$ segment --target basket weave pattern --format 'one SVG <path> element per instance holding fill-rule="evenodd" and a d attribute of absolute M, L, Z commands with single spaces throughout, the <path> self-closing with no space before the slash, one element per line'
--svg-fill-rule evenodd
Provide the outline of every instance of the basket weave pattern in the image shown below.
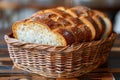
<path fill-rule="evenodd" d="M 68 46 L 58 46 L 58 47 L 46 45 L 42 45 L 38 44 L 21 42 L 16 39 L 12 38 L 11 37 L 6 35 L 5 37 L 6 43 L 7 41 L 8 49 L 10 54 L 10 58 L 11 58 L 15 66 L 24 70 L 44 76 L 49 77 L 55 78 L 62 77 L 70 78 L 71 77 L 76 77 L 91 71 L 96 68 L 101 64 L 105 62 L 110 51 L 112 47 L 112 45 L 116 37 L 116 35 L 114 32 L 109 38 L 97 41 L 87 42 L 86 42 L 79 44 L 75 44 Z"/>

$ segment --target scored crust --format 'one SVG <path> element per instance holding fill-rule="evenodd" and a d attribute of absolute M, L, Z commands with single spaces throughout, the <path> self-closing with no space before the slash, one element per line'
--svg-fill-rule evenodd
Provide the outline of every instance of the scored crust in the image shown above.
<path fill-rule="evenodd" d="M 74 8 L 67 9 L 63 7 L 59 7 L 50 9 L 42 10 L 33 14 L 30 18 L 14 23 L 12 27 L 13 35 L 16 38 L 26 42 L 31 42 L 43 44 L 57 46 L 65 46 L 70 45 L 73 43 L 77 42 L 77 43 L 86 41 L 97 40 L 101 38 L 102 35 L 102 38 L 108 37 L 111 34 L 112 30 L 112 25 L 109 19 L 104 13 L 94 10 L 92 10 L 89 8 L 81 6 L 78 7 L 74 7 Z"/>
<path fill-rule="evenodd" d="M 54 18 L 53 19 L 54 21 L 57 21 L 58 23 L 64 24 L 64 25 L 67 25 L 67 26 L 64 27 L 67 28 L 69 31 L 72 32 L 73 35 L 74 35 L 74 38 L 75 38 L 75 42 L 87 41 L 87 40 L 90 40 L 90 37 L 91 37 L 91 31 L 89 31 L 89 29 L 88 28 L 86 28 L 87 26 L 86 27 L 83 27 L 82 28 L 77 26 L 83 26 L 84 25 L 85 26 L 85 24 L 80 19 L 72 17 L 71 15 L 63 11 L 58 9 L 49 9 L 44 11 L 44 15 L 45 13 L 51 13 L 53 15 L 53 14 L 57 16 L 54 16 Z M 90 37 L 87 37 L 83 39 L 82 36 L 86 36 L 85 31 L 86 31 L 86 29 L 90 32 L 87 36 L 90 36 Z M 79 28 L 79 31 L 78 30 L 75 31 L 75 30 L 73 30 L 74 28 Z M 63 23 L 62 23 L 59 21 L 60 18 L 62 20 Z M 78 37 L 78 35 L 81 35 L 81 37 Z M 66 24 L 69 23 L 69 25 Z M 50 16 L 49 18 L 51 18 Z M 82 33 L 83 35 L 81 35 Z M 83 28 L 85 28 L 83 29 Z M 81 32 L 81 34 L 80 33 Z M 64 21 L 64 22 L 63 22 Z"/>
<path fill-rule="evenodd" d="M 91 38 L 89 39 L 91 40 L 95 39 L 96 33 L 96 31 L 92 23 L 90 23 L 92 22 L 87 19 L 87 16 L 78 16 L 78 13 L 75 13 L 78 11 L 73 11 L 69 9 L 70 10 L 66 10 L 67 12 L 68 13 L 74 17 L 74 18 L 78 17 L 87 27 L 91 30 L 92 34 Z"/>
<path fill-rule="evenodd" d="M 96 38 L 99 38 L 97 37 L 102 36 L 102 38 L 108 37 L 110 34 L 111 32 L 112 34 L 112 24 L 110 20 L 106 15 L 107 14 L 105 14 L 101 12 L 96 10 L 92 10 L 89 8 L 82 6 L 77 6 L 79 7 L 75 7 L 65 10 L 66 9 L 62 9 L 69 13 L 74 17 L 88 16 L 93 19 L 95 25 L 96 24 L 98 25 L 94 27 L 98 30 L 96 30 L 97 34 L 96 32 Z"/>

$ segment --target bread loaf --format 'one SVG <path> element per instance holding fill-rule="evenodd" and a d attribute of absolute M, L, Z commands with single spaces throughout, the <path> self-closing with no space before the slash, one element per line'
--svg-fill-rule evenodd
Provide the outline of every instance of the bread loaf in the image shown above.
<path fill-rule="evenodd" d="M 30 18 L 16 22 L 14 23 L 12 27 L 13 35 L 16 38 L 22 41 L 33 43 L 37 43 L 45 45 L 62 46 L 70 45 L 73 43 L 78 43 L 86 41 L 98 40 L 102 38 L 107 38 L 112 32 L 112 26 L 111 22 L 107 16 L 103 13 L 99 11 L 90 9 L 90 8 L 85 7 L 81 6 L 77 6 L 79 7 L 75 7 L 67 9 L 63 7 L 60 7 L 49 9 L 44 10 L 37 12 L 30 17 Z"/>

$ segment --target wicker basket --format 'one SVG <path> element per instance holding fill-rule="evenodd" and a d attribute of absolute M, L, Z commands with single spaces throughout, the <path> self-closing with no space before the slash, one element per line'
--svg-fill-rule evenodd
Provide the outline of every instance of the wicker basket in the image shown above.
<path fill-rule="evenodd" d="M 12 35 L 6 36 L 8 35 L 5 35 L 5 39 L 7 43 L 9 52 L 10 53 L 10 57 L 12 60 L 15 66 L 26 71 L 30 71 L 29 72 L 38 74 L 46 77 L 57 78 L 65 78 L 76 77 L 84 74 L 91 71 L 96 68 L 101 64 L 102 64 L 106 61 L 108 54 L 110 51 L 113 43 L 116 37 L 116 34 L 114 33 L 113 32 L 109 38 L 97 41 L 87 42 L 77 44 L 73 44 L 69 46 L 58 46 L 58 47 L 46 45 L 42 45 L 33 43 L 29 43 L 21 42 L 18 40 L 13 38 Z"/>

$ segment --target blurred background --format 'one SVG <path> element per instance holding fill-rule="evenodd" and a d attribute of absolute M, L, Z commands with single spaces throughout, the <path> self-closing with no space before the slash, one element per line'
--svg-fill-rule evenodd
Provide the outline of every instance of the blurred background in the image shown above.
<path fill-rule="evenodd" d="M 82 5 L 84 6 L 91 7 L 89 8 L 100 10 L 106 13 L 110 18 L 113 24 L 115 32 L 116 31 L 119 35 L 120 31 L 120 26 L 119 28 L 120 22 L 120 11 L 119 13 L 120 7 L 120 0 L 0 0 L 0 48 L 4 48 L 7 46 L 3 44 L 4 42 L 3 38 L 5 34 L 7 34 L 11 32 L 11 27 L 14 22 L 19 20 L 24 19 L 28 17 L 35 12 L 43 9 L 55 7 L 60 6 L 70 7 Z"/>

